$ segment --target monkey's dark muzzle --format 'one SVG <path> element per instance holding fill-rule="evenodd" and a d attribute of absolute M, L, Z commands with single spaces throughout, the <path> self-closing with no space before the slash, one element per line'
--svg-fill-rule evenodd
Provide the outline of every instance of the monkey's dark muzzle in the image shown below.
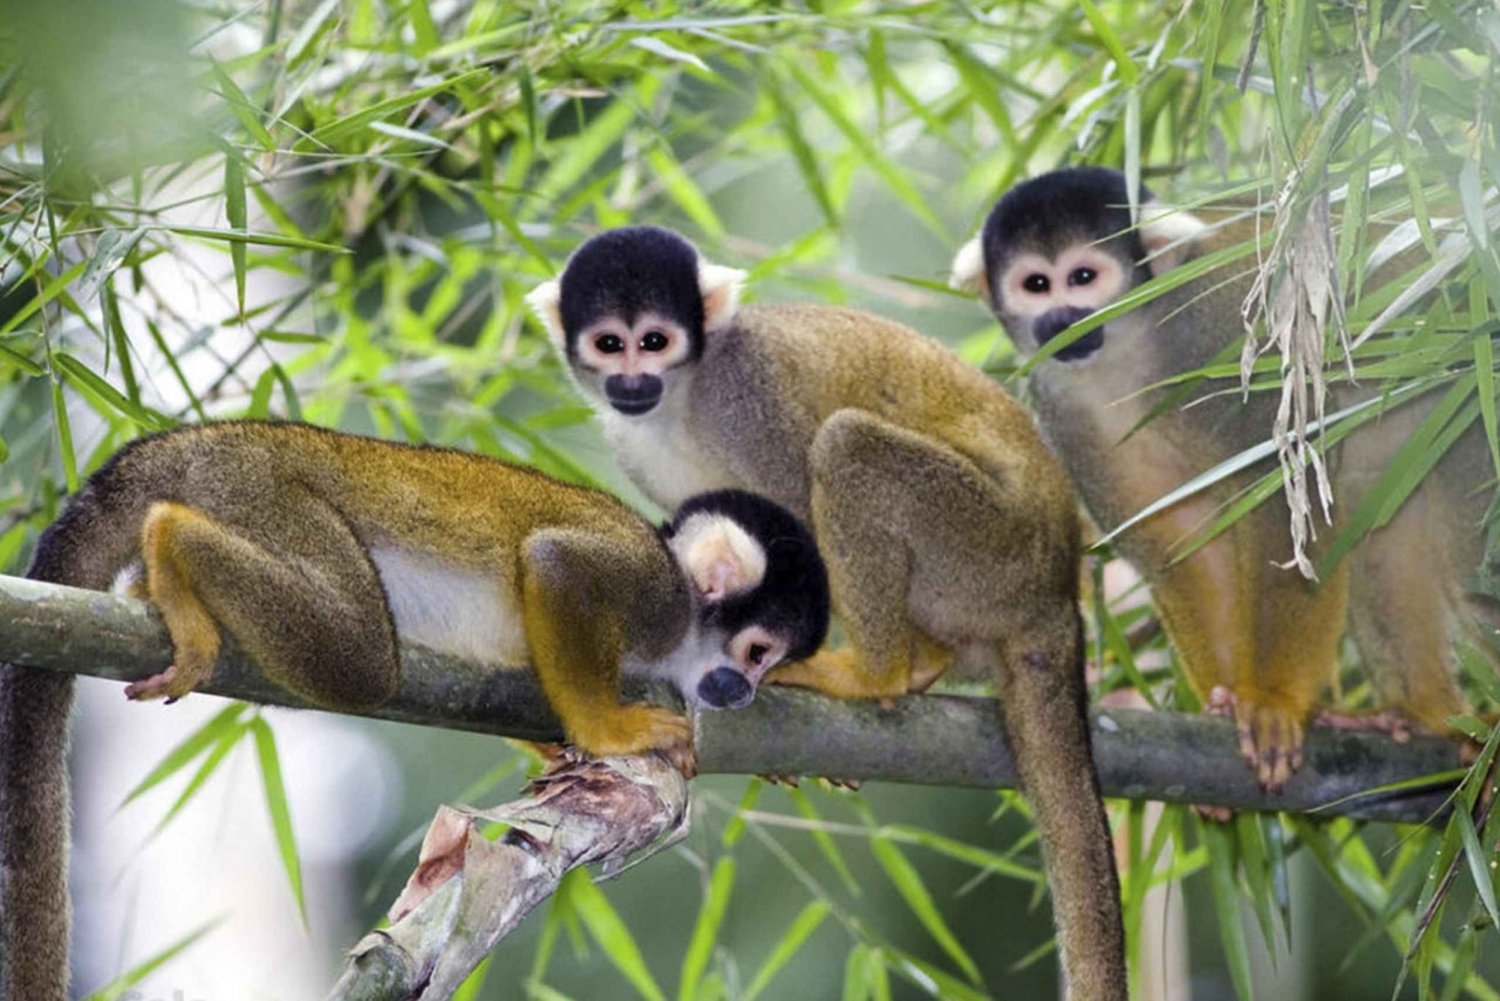
<path fill-rule="evenodd" d="M 1079 307 L 1062 307 L 1047 312 L 1036 318 L 1033 329 L 1039 346 L 1046 344 L 1074 324 L 1090 315 L 1094 311 Z M 1058 350 L 1052 357 L 1062 361 L 1073 361 L 1087 357 L 1103 346 L 1104 326 L 1100 325 Z"/>
<path fill-rule="evenodd" d="M 698 696 L 705 705 L 713 708 L 736 709 L 745 707 L 754 699 L 755 689 L 746 677 L 738 671 L 728 667 L 717 667 L 703 678 L 698 687 Z"/>
<path fill-rule="evenodd" d="M 604 389 L 607 400 L 613 408 L 624 414 L 633 416 L 643 414 L 654 408 L 660 401 L 663 394 L 663 383 L 659 376 L 645 374 L 641 375 L 612 375 L 605 379 Z"/>

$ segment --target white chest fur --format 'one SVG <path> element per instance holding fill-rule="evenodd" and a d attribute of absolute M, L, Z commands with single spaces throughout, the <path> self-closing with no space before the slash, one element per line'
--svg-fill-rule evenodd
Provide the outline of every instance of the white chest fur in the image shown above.
<path fill-rule="evenodd" d="M 512 667 L 523 666 L 529 661 L 521 610 L 506 582 L 484 573 L 452 566 L 429 554 L 385 546 L 372 547 L 369 553 L 385 588 L 396 630 L 399 637 L 435 650 L 481 663 Z"/>
<path fill-rule="evenodd" d="M 732 477 L 696 444 L 684 416 L 673 413 L 674 402 L 670 401 L 644 416 L 628 417 L 610 409 L 600 410 L 604 435 L 622 468 L 647 495 L 667 509 L 673 509 L 690 495 L 737 485 Z"/>

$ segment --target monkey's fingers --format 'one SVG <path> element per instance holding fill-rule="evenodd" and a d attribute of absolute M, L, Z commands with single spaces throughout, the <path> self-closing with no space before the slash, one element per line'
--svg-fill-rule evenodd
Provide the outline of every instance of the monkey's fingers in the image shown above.
<path fill-rule="evenodd" d="M 684 778 L 690 780 L 697 775 L 697 766 L 696 751 L 691 740 L 661 750 L 671 764 L 681 772 Z"/>
<path fill-rule="evenodd" d="M 1232 690 L 1226 686 L 1220 685 L 1212 689 L 1202 711 L 1207 715 L 1234 717 L 1237 701 Z"/>
<path fill-rule="evenodd" d="M 1203 820 L 1221 824 L 1231 822 L 1235 816 L 1235 811 L 1230 807 L 1195 804 L 1192 808 Z"/>
<path fill-rule="evenodd" d="M 1304 721 L 1296 715 L 1275 707 L 1248 702 L 1242 699 L 1237 704 L 1236 719 L 1240 750 L 1254 771 L 1261 786 L 1269 792 L 1279 791 L 1291 775 L 1303 762 Z"/>
<path fill-rule="evenodd" d="M 757 776 L 764 781 L 772 785 L 784 785 L 789 787 L 796 788 L 800 786 L 801 776 L 795 774 L 785 773 L 762 773 Z"/>
<path fill-rule="evenodd" d="M 1397 743 L 1407 743 L 1420 728 L 1416 722 L 1398 709 L 1389 708 L 1377 712 L 1325 709 L 1321 710 L 1315 718 L 1315 724 L 1336 729 L 1351 730 L 1372 730 L 1386 733 Z"/>

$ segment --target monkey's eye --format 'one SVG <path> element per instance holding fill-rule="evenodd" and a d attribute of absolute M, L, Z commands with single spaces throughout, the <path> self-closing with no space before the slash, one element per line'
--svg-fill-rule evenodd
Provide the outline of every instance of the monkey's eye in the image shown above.
<path fill-rule="evenodd" d="M 747 653 L 747 657 L 751 663 L 757 665 L 761 664 L 769 652 L 769 647 L 764 644 L 757 643 L 750 646 Z"/>
<path fill-rule="evenodd" d="M 1050 282 L 1046 275 L 1039 273 L 1034 273 L 1027 276 L 1023 281 L 1023 287 L 1026 291 L 1038 294 L 1047 292 L 1050 288 Z"/>
<path fill-rule="evenodd" d="M 595 339 L 595 346 L 598 351 L 604 354 L 611 354 L 618 353 L 624 350 L 624 341 L 616 334 L 604 334 Z"/>
<path fill-rule="evenodd" d="M 658 352 L 664 350 L 668 345 L 668 338 L 662 331 L 652 330 L 644 334 L 640 341 L 640 347 L 647 352 Z"/>
<path fill-rule="evenodd" d="M 1071 271 L 1069 275 L 1069 284 L 1073 286 L 1081 286 L 1090 284 L 1097 277 L 1097 273 L 1094 269 L 1087 267 L 1078 267 Z"/>

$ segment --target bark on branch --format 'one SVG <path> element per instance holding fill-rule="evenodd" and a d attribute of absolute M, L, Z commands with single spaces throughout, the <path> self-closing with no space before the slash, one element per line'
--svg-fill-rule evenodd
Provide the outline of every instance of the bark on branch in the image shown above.
<path fill-rule="evenodd" d="M 1345 814 L 1376 819 L 1422 821 L 1441 805 L 1446 788 L 1437 787 L 1395 796 L 1356 796 L 1364 790 L 1446 772 L 1461 766 L 1457 744 L 1420 737 L 1402 745 L 1379 733 L 1310 729 L 1305 764 L 1280 794 L 1262 792 L 1239 757 L 1229 720 L 1192 715 L 1106 708 L 1094 711 L 1094 749 L 1105 793 L 1110 796 L 1227 806 L 1238 809 Z M 875 703 L 837 701 L 801 691 L 766 686 L 748 710 L 699 714 L 695 724 L 701 771 L 709 773 L 832 775 L 841 778 L 960 786 L 1009 787 L 1016 779 L 992 699 L 936 695 L 906 697 L 887 710 Z M 130 681 L 161 671 L 169 662 L 169 640 L 150 606 L 127 598 L 0 576 L 0 660 L 44 669 Z M 396 697 L 371 715 L 412 723 L 543 740 L 558 738 L 560 730 L 528 671 L 484 669 L 413 647 L 403 651 L 403 681 Z M 205 691 L 268 704 L 304 705 L 269 682 L 232 650 L 227 650 Z M 674 696 L 662 688 L 641 688 L 637 694 L 669 703 Z"/>

